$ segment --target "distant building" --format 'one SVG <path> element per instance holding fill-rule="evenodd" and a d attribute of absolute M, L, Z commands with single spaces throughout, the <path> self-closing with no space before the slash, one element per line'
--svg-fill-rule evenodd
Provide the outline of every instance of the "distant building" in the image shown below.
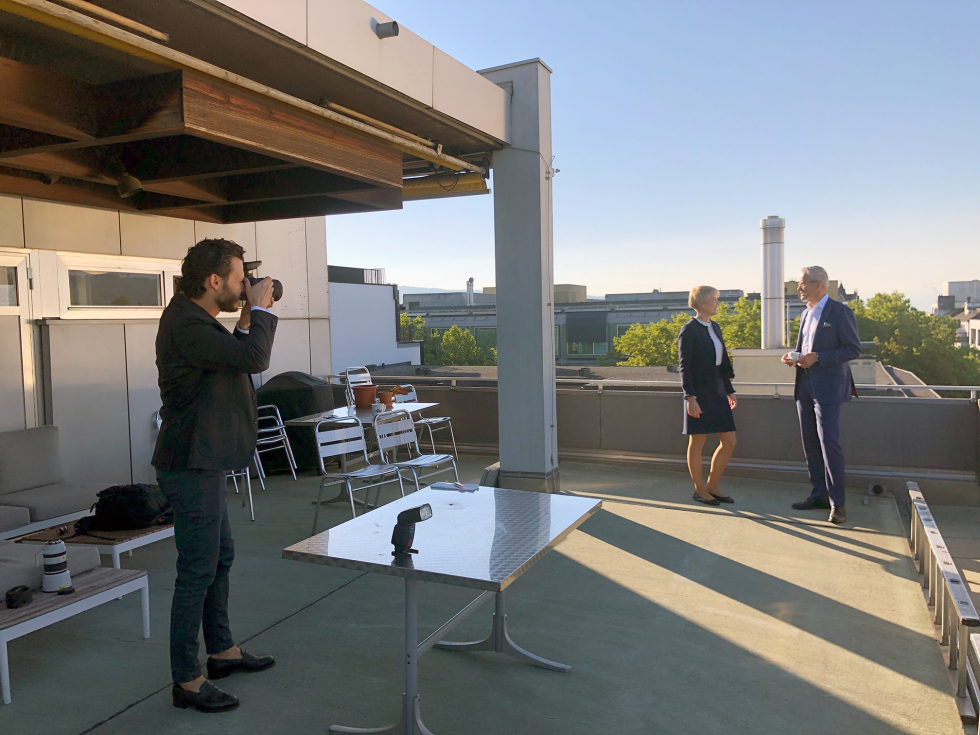
<path fill-rule="evenodd" d="M 933 316 L 939 316 L 946 315 L 955 316 L 955 312 L 964 308 L 968 302 L 975 304 L 980 304 L 980 280 L 975 279 L 971 281 L 948 282 L 945 294 L 939 296 L 933 307 Z"/>
<path fill-rule="evenodd" d="M 594 365 L 613 349 L 613 338 L 621 336 L 634 324 L 650 324 L 683 313 L 694 315 L 687 302 L 688 291 L 606 294 L 602 300 L 587 300 L 585 287 L 568 284 L 555 285 L 555 360 L 560 365 Z M 496 307 L 492 304 L 465 306 L 465 294 L 458 294 L 459 300 L 452 304 L 417 298 L 423 294 L 409 294 L 403 298 L 409 317 L 422 316 L 427 334 L 440 333 L 454 325 L 472 332 L 478 344 L 485 348 L 496 347 Z M 733 304 L 746 294 L 741 290 L 722 290 L 719 295 L 721 302 Z M 759 293 L 747 294 L 750 299 L 759 300 Z"/>

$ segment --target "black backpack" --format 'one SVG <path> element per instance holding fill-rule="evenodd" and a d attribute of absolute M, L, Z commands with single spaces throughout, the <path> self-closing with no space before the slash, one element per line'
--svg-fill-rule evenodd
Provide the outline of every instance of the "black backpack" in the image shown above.
<path fill-rule="evenodd" d="M 96 515 L 80 519 L 75 525 L 75 535 L 82 535 L 92 531 L 105 531 L 136 530 L 173 521 L 173 512 L 165 494 L 157 485 L 139 484 L 111 486 L 97 494 L 99 499 L 92 507 Z"/>

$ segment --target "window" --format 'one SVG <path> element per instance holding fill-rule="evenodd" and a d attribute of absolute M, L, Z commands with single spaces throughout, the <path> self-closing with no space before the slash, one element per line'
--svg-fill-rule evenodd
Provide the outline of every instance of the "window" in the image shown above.
<path fill-rule="evenodd" d="M 19 304 L 17 281 L 17 271 L 16 267 L 0 267 L 0 306 L 18 306 Z"/>
<path fill-rule="evenodd" d="M 616 324 L 614 326 L 615 330 L 614 337 L 622 337 L 628 330 L 634 324 Z"/>
<path fill-rule="evenodd" d="M 555 358 L 556 360 L 560 359 L 560 326 L 555 324 L 554 331 L 554 344 Z"/>
<path fill-rule="evenodd" d="M 474 336 L 477 344 L 482 350 L 489 353 L 489 349 L 497 347 L 497 336 L 495 327 L 476 327 Z"/>
<path fill-rule="evenodd" d="M 69 269 L 70 306 L 155 307 L 162 307 L 163 301 L 160 273 L 138 273 L 115 271 L 77 270 Z"/>
<path fill-rule="evenodd" d="M 572 342 L 566 344 L 567 350 L 567 354 L 572 355 L 605 355 L 608 351 L 608 343 L 604 342 Z"/>

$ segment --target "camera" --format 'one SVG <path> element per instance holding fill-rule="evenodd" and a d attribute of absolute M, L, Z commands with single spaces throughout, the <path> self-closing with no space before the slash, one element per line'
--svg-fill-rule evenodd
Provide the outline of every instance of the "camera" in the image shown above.
<path fill-rule="evenodd" d="M 246 261 L 244 265 L 245 276 L 253 286 L 263 278 L 253 276 L 253 272 L 262 265 L 262 261 Z M 278 301 L 282 298 L 283 292 L 283 287 L 281 282 L 276 279 L 272 279 L 273 291 L 273 297 L 274 301 Z M 244 286 L 240 298 L 241 302 L 246 300 L 246 294 Z"/>

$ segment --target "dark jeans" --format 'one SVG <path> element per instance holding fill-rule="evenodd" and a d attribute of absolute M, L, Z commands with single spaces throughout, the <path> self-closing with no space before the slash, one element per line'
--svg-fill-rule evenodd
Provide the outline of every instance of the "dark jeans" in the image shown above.
<path fill-rule="evenodd" d="M 809 374 L 804 374 L 800 383 L 797 404 L 804 451 L 809 471 L 809 478 L 813 487 L 812 498 L 829 499 L 832 506 L 843 508 L 845 504 L 845 465 L 844 456 L 839 440 L 839 423 L 841 403 L 820 403 L 813 397 Z"/>
<path fill-rule="evenodd" d="M 171 612 L 170 649 L 173 682 L 180 683 L 192 681 L 201 675 L 198 638 L 202 624 L 207 654 L 216 654 L 234 646 L 228 619 L 229 572 L 234 558 L 234 547 L 226 504 L 226 471 L 189 470 L 157 471 L 158 483 L 169 499 L 174 512 L 175 538 L 178 554 L 176 579 Z"/>

